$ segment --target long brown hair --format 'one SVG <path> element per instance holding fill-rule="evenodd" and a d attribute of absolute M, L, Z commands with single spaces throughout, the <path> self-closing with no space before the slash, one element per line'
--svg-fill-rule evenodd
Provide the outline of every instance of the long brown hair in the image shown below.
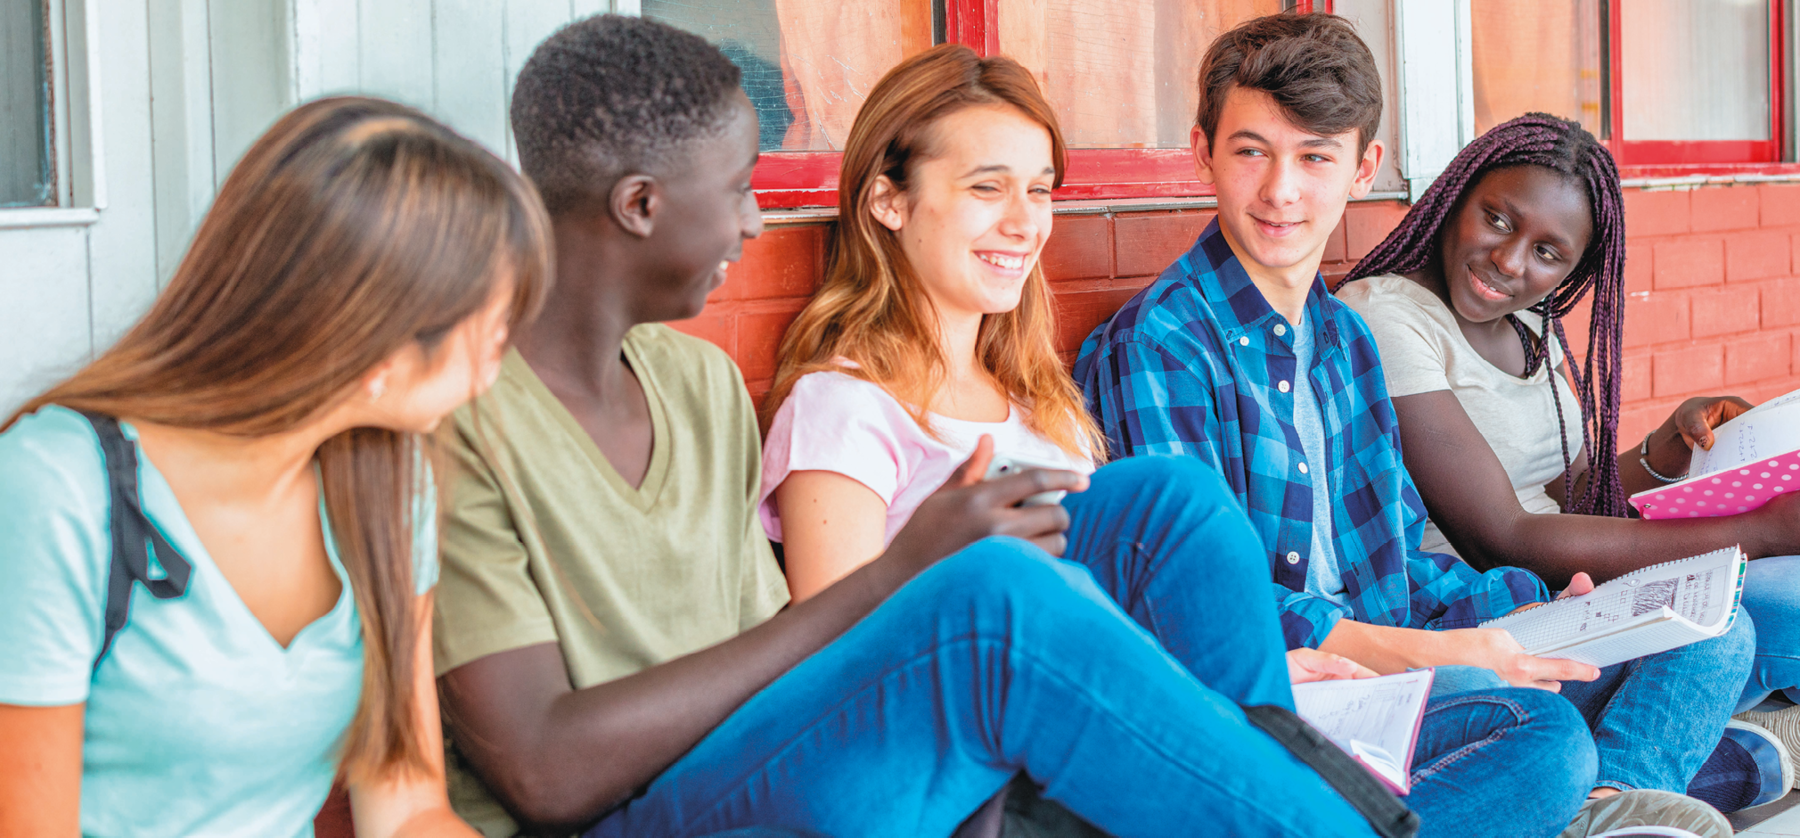
<path fill-rule="evenodd" d="M 911 170 L 934 154 L 935 124 L 949 115 L 973 106 L 1004 105 L 1043 125 L 1051 140 L 1056 185 L 1061 186 L 1068 159 L 1056 116 L 1027 69 L 1006 57 L 981 58 L 967 46 L 947 43 L 905 59 L 878 82 L 859 111 L 844 149 L 839 188 L 839 213 L 823 286 L 790 327 L 780 345 L 775 383 L 761 410 L 766 426 L 800 377 L 815 371 L 836 370 L 879 384 L 892 394 L 924 430 L 932 431 L 926 410 L 946 371 L 932 305 L 916 272 L 903 253 L 896 234 L 875 220 L 869 209 L 878 176 L 886 175 L 901 192 L 907 191 Z M 1028 409 L 1027 425 L 1036 433 L 1075 455 L 1103 454 L 1103 441 L 1080 392 L 1055 353 L 1052 303 L 1040 263 L 1034 265 L 1024 282 L 1020 305 L 1012 311 L 983 317 L 976 348 L 979 359 L 1014 402 Z M 841 368 L 834 359 L 842 357 L 857 363 L 855 368 Z"/>
<path fill-rule="evenodd" d="M 349 397 L 364 373 L 412 341 L 431 351 L 452 328 L 487 305 L 509 275 L 513 326 L 536 314 L 550 279 L 549 223 L 531 186 L 493 155 L 415 110 L 368 97 L 317 100 L 289 112 L 253 145 L 227 178 L 176 273 L 146 315 L 115 346 L 65 381 L 25 404 L 0 429 L 49 404 L 252 438 L 293 429 Z M 323 494 L 339 554 L 357 602 L 366 651 L 361 702 L 343 746 L 343 769 L 358 780 L 428 765 L 416 725 L 413 657 L 418 639 L 412 566 L 413 500 L 423 490 L 426 441 L 413 434 L 359 427 L 330 438 L 317 452 Z"/>

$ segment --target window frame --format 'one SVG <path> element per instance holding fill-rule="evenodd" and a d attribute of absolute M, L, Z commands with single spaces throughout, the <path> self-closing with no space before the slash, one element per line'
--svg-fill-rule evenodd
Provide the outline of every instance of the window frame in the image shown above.
<path fill-rule="evenodd" d="M 1068 169 L 1063 186 L 1055 191 L 1053 201 L 1212 197 L 1213 188 L 1197 180 L 1191 151 L 1186 148 L 1089 148 L 1069 150 Z M 832 207 L 837 205 L 841 151 L 763 152 L 751 180 L 761 208 L 766 211 Z M 944 0 L 944 42 L 967 44 L 983 57 L 1000 54 L 997 21 L 998 0 Z M 1303 11 L 1333 11 L 1333 0 L 1288 0 L 1287 6 Z"/>
<path fill-rule="evenodd" d="M 104 159 L 101 153 L 100 56 L 93 46 L 99 42 L 100 0 L 45 0 L 45 16 L 49 39 L 47 56 L 50 92 L 49 114 L 53 135 L 50 151 L 54 175 L 53 204 L 0 208 L 0 229 L 9 229 L 92 225 L 107 204 Z"/>
<path fill-rule="evenodd" d="M 1786 27 L 1789 23 L 1785 0 L 1768 0 L 1770 52 L 1770 135 L 1768 140 L 1704 140 L 1698 141 L 1626 140 L 1624 130 L 1628 116 L 1623 106 L 1622 1 L 1610 0 L 1605 4 L 1607 42 L 1602 45 L 1608 74 L 1605 124 L 1608 135 L 1604 142 L 1624 170 L 1637 177 L 1725 170 L 1800 170 L 1785 158 L 1789 142 L 1787 112 L 1789 107 L 1787 73 L 1790 62 Z"/>

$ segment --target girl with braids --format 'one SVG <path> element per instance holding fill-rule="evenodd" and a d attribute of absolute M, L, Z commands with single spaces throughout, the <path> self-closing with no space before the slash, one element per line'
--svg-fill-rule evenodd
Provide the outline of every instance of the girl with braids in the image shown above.
<path fill-rule="evenodd" d="M 1337 295 L 1362 315 L 1375 335 L 1404 443 L 1404 459 L 1430 513 L 1423 549 L 1458 554 L 1475 567 L 1524 566 L 1559 588 L 1582 570 L 1600 581 L 1649 565 L 1739 543 L 1753 559 L 1743 603 L 1757 626 L 1757 660 L 1738 709 L 1754 706 L 1774 691 L 1800 684 L 1800 557 L 1785 555 L 1800 552 L 1800 498 L 1784 498 L 1743 516 L 1697 520 L 1642 521 L 1627 517 L 1627 496 L 1683 476 L 1693 445 L 1711 446 L 1712 428 L 1751 407 L 1735 397 L 1689 399 L 1643 441 L 1617 441 L 1624 292 L 1625 219 L 1616 167 L 1606 149 L 1574 122 L 1531 113 L 1498 126 L 1466 147 L 1387 239 L 1352 270 Z M 1589 355 L 1579 367 L 1564 363 L 1569 351 L 1562 320 L 1592 297 Z M 1790 711 L 1773 720 L 1795 746 L 1800 723 Z M 1734 729 L 1727 738 L 1757 734 Z"/>

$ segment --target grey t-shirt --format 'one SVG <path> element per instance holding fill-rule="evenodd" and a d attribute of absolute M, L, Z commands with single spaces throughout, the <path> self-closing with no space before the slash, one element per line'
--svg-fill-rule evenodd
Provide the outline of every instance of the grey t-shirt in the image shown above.
<path fill-rule="evenodd" d="M 1315 349 L 1313 323 L 1303 323 L 1293 328 L 1296 365 L 1293 390 L 1295 409 L 1293 423 L 1300 439 L 1312 484 L 1313 529 L 1305 589 L 1307 593 L 1322 597 L 1341 605 L 1349 603 L 1334 546 L 1328 466 L 1325 454 L 1325 431 L 1320 410 L 1309 374 Z"/>

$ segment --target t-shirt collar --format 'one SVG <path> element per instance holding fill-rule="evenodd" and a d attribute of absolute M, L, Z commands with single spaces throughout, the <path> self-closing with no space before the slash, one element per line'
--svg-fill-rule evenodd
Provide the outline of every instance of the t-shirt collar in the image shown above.
<path fill-rule="evenodd" d="M 1270 328 L 1270 321 L 1278 319 L 1285 324 L 1285 319 L 1273 309 L 1249 276 L 1223 234 L 1216 216 L 1208 225 L 1183 261 L 1188 263 L 1188 275 L 1206 299 L 1228 342 L 1252 331 L 1262 332 Z M 1337 346 L 1339 339 L 1336 323 L 1327 310 L 1330 297 L 1321 274 L 1316 273 L 1304 307 L 1303 326 L 1314 329 L 1314 348 L 1316 353 Z"/>

